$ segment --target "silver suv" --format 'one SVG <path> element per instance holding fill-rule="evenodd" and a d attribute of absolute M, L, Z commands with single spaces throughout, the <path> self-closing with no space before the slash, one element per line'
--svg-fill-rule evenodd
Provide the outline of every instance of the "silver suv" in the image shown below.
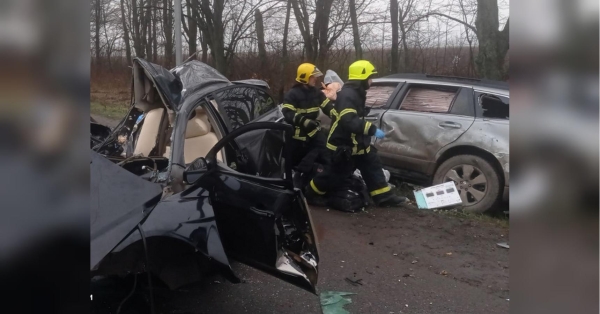
<path fill-rule="evenodd" d="M 367 94 L 367 105 L 371 110 L 366 119 L 374 123 L 387 134 L 385 138 L 374 142 L 384 166 L 394 175 L 416 183 L 425 184 L 437 184 L 454 180 L 463 201 L 464 210 L 472 212 L 485 212 L 493 208 L 500 199 L 508 200 L 509 176 L 509 92 L 508 83 L 473 79 L 415 74 L 397 74 L 375 79 Z M 322 119 L 323 126 L 327 127 L 328 119 Z"/>

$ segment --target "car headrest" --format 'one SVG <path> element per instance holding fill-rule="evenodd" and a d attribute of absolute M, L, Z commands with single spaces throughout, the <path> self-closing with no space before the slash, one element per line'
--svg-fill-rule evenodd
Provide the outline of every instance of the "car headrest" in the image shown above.
<path fill-rule="evenodd" d="M 188 121 L 186 129 L 185 138 L 189 138 L 201 136 L 208 134 L 211 130 L 211 126 L 209 122 L 206 114 L 202 114 L 197 111 L 194 117 Z"/>

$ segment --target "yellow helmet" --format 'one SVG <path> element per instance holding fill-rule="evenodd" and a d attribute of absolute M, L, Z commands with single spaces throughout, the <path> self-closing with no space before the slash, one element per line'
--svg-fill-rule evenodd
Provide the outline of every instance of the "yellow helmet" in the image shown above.
<path fill-rule="evenodd" d="M 378 73 L 373 64 L 366 60 L 359 60 L 349 65 L 349 80 L 366 80 L 370 75 Z"/>
<path fill-rule="evenodd" d="M 318 77 L 323 75 L 321 71 L 313 64 L 309 63 L 303 63 L 298 67 L 297 72 L 296 81 L 303 84 L 308 84 L 308 79 L 312 76 Z"/>

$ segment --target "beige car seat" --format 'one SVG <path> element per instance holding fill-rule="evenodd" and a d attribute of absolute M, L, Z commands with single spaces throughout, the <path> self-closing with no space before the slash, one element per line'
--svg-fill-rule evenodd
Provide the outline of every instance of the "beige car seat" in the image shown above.
<path fill-rule="evenodd" d="M 210 150 L 218 141 L 218 139 L 215 133 L 211 132 L 211 125 L 208 119 L 208 117 L 204 109 L 197 109 L 196 114 L 192 119 L 188 121 L 185 134 L 184 151 L 184 155 L 185 163 L 188 164 L 200 157 L 205 157 Z M 218 154 L 217 159 L 222 160 L 220 154 Z"/>
<path fill-rule="evenodd" d="M 154 148 L 156 146 L 158 133 L 159 133 L 161 120 L 164 112 L 164 108 L 157 108 L 151 110 L 147 112 L 142 126 L 140 130 L 140 134 L 138 138 L 136 146 L 134 150 L 134 155 L 142 155 L 148 157 L 150 153 Z"/>

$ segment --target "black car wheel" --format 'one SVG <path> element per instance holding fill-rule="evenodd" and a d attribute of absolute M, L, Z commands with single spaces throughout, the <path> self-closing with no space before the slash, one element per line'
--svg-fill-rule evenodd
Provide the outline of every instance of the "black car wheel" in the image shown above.
<path fill-rule="evenodd" d="M 434 176 L 434 184 L 438 184 L 453 181 L 455 184 L 463 202 L 463 210 L 468 212 L 481 213 L 488 211 L 493 208 L 496 204 L 501 194 L 500 176 L 491 164 L 483 158 L 472 155 L 459 155 L 450 158 L 442 163 L 438 168 Z"/>

